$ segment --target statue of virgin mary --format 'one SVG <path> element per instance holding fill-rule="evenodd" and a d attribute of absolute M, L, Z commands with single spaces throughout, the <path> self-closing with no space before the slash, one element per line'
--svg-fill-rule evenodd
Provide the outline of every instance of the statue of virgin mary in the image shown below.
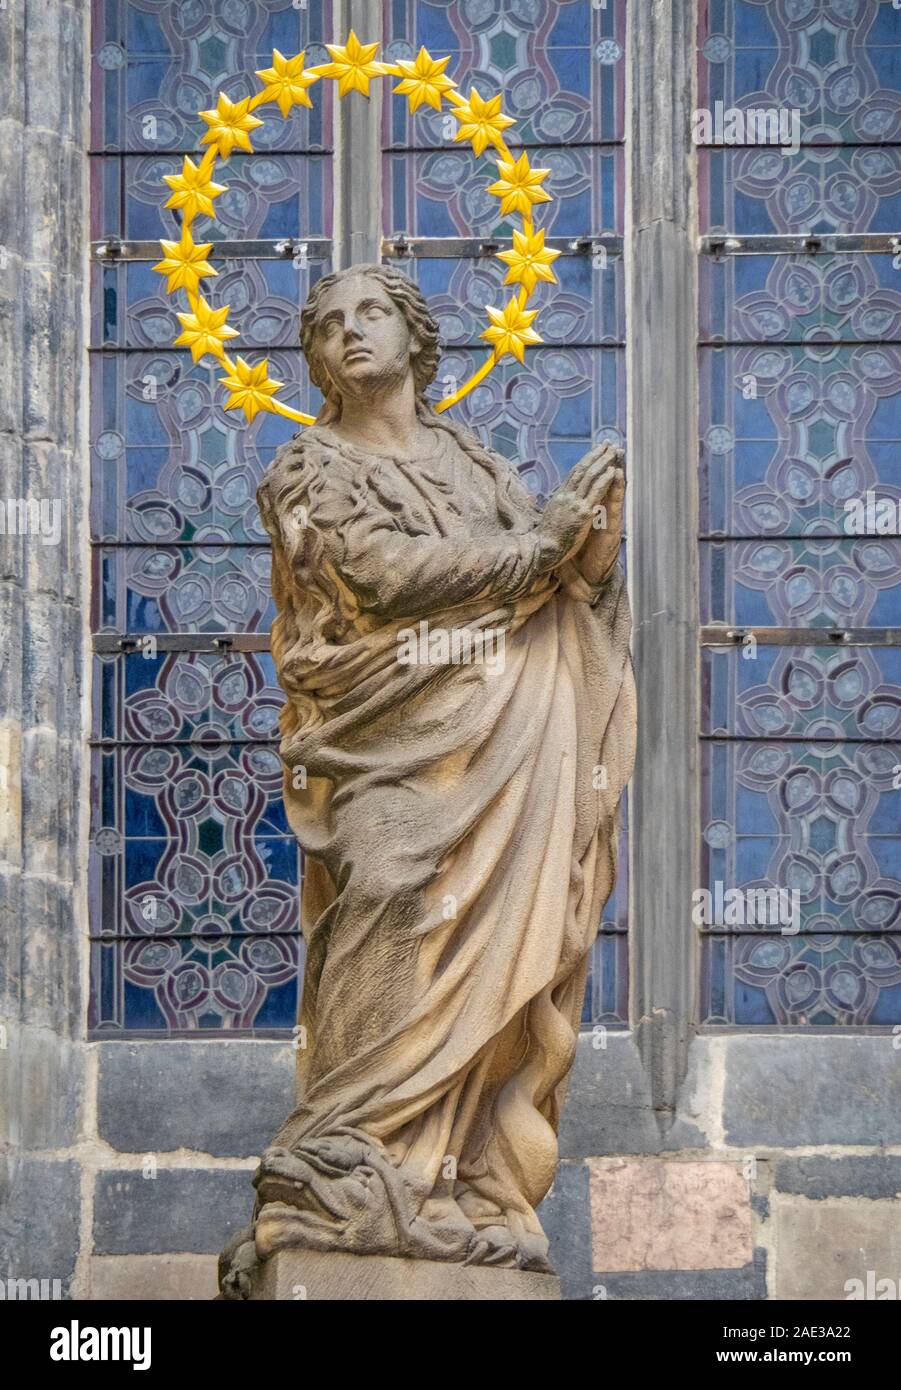
<path fill-rule="evenodd" d="M 312 380 L 325 396 L 317 422 L 280 449 L 257 494 L 273 549 L 273 655 L 287 699 L 281 721 L 287 815 L 306 856 L 300 920 L 308 948 L 299 1029 L 297 1101 L 257 1170 L 252 1240 L 256 1260 L 289 1247 L 549 1271 L 547 1242 L 535 1210 L 554 1179 L 560 1110 L 574 1057 L 590 950 L 615 874 L 618 803 L 633 764 L 635 722 L 628 606 L 618 559 L 624 488 L 621 452 L 607 445 L 591 451 L 541 509 L 510 463 L 428 405 L 425 393 L 439 365 L 438 328 L 418 287 L 394 268 L 363 264 L 318 281 L 301 315 L 301 340 Z M 243 1295 L 249 1233 L 222 1258 L 225 1296 Z"/>

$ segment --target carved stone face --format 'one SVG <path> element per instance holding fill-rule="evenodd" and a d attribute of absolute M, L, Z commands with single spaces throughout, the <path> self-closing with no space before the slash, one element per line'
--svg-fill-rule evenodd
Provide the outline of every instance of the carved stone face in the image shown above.
<path fill-rule="evenodd" d="M 341 396 L 367 397 L 381 385 L 400 380 L 411 370 L 411 357 L 420 349 L 417 341 L 411 336 L 404 314 L 376 281 L 367 275 L 352 275 L 342 279 L 326 292 L 319 306 L 314 337 L 314 349 Z"/>

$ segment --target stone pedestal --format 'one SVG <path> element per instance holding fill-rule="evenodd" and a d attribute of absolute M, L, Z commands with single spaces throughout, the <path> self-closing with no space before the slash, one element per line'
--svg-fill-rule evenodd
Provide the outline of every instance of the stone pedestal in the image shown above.
<path fill-rule="evenodd" d="M 519 1301 L 526 1300 L 559 1301 L 561 1281 L 554 1275 L 517 1270 L 335 1252 L 284 1250 L 275 1253 L 264 1262 L 253 1284 L 251 1300 L 408 1301 Z"/>

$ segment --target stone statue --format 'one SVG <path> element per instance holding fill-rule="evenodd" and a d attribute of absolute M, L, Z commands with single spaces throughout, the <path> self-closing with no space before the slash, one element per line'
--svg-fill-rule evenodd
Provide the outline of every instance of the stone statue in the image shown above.
<path fill-rule="evenodd" d="M 361 264 L 317 282 L 301 315 L 301 340 L 312 380 L 326 397 L 316 423 L 280 449 L 258 492 L 261 513 L 273 544 L 274 658 L 287 699 L 281 722 L 287 815 L 306 856 L 301 911 L 307 958 L 299 1032 L 297 1104 L 260 1162 L 253 1227 L 231 1242 L 220 1263 L 224 1297 L 250 1297 L 260 1262 L 283 1250 L 381 1256 L 547 1274 L 549 1248 L 535 1210 L 555 1177 L 559 1113 L 575 1049 L 590 947 L 614 881 L 618 801 L 632 768 L 635 723 L 627 599 L 618 560 L 624 487 L 621 452 L 606 444 L 584 456 L 542 511 L 509 463 L 426 403 L 439 360 L 438 329 L 417 286 L 392 267 Z"/>

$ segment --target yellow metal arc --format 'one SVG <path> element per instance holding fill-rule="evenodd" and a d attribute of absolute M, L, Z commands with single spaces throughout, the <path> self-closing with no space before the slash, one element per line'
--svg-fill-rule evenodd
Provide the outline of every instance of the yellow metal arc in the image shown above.
<path fill-rule="evenodd" d="M 437 403 L 434 408 L 440 414 L 463 399 L 487 377 L 502 355 L 495 346 L 479 369 L 450 396 Z M 304 425 L 315 424 L 315 417 L 278 402 L 273 393 L 255 396 L 255 410 L 274 413 Z M 210 180 L 220 154 L 214 141 L 203 153 L 198 172 L 200 183 Z M 213 356 L 233 377 L 237 372 L 237 364 L 226 351 L 223 342 L 208 348 L 200 355 Z M 275 103 L 276 97 L 265 88 L 247 99 L 247 113 L 265 105 Z M 513 164 L 512 155 L 501 133 L 495 130 L 496 140 L 491 146 L 502 160 Z M 372 67 L 379 67 L 378 76 L 406 77 L 403 70 L 395 64 L 373 62 Z M 304 70 L 303 76 L 318 81 L 325 76 L 333 77 L 330 64 Z M 522 282 L 515 297 L 519 310 L 523 310 L 531 296 Z M 523 234 L 530 238 L 534 232 L 533 218 L 525 213 L 520 212 Z M 192 314 L 197 315 L 199 307 L 199 292 L 185 288 Z M 197 211 L 193 210 L 183 215 L 182 236 L 190 233 Z M 461 94 L 455 85 L 438 93 L 441 102 Z"/>

